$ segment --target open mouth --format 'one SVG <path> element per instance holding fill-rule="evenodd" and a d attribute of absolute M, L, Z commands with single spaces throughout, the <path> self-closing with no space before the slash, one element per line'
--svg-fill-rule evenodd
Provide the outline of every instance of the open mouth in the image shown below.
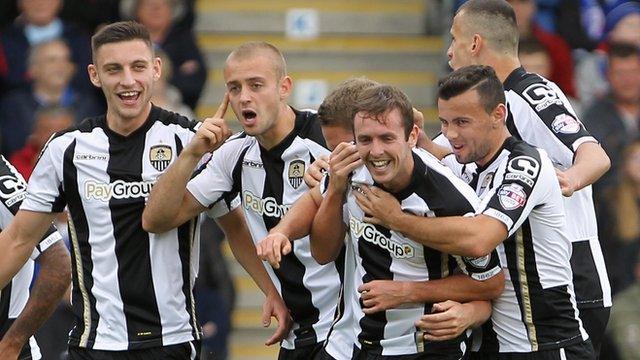
<path fill-rule="evenodd" d="M 130 104 L 135 103 L 138 99 L 140 95 L 140 91 L 130 91 L 126 92 L 118 93 L 118 97 L 126 104 Z"/>
<path fill-rule="evenodd" d="M 244 119 L 250 122 L 252 122 L 257 117 L 257 113 L 255 111 L 251 110 L 242 110 L 242 115 Z"/>
<path fill-rule="evenodd" d="M 370 161 L 370 162 L 375 169 L 382 169 L 386 167 L 390 164 L 390 160 L 377 160 L 373 161 Z"/>

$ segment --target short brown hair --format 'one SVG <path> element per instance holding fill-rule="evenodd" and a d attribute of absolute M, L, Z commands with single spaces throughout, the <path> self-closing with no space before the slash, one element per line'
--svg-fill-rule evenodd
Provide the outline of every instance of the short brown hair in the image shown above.
<path fill-rule="evenodd" d="M 330 93 L 324 100 L 318 109 L 318 117 L 322 126 L 337 126 L 346 129 L 353 130 L 353 106 L 364 90 L 380 84 L 364 77 L 359 77 L 348 79 L 339 84 L 337 88 Z"/>
<path fill-rule="evenodd" d="M 447 100 L 471 90 L 476 90 L 479 96 L 481 104 L 486 112 L 490 114 L 498 105 L 506 103 L 503 86 L 492 67 L 481 65 L 472 65 L 457 69 L 439 81 L 438 86 L 438 98 Z"/>
<path fill-rule="evenodd" d="M 107 25 L 100 29 L 92 36 L 91 41 L 93 60 L 95 63 L 95 56 L 99 48 L 106 44 L 134 40 L 140 40 L 144 41 L 153 53 L 153 47 L 148 30 L 143 25 L 133 21 L 123 21 Z"/>
<path fill-rule="evenodd" d="M 262 51 L 268 53 L 272 58 L 275 71 L 276 77 L 279 80 L 287 75 L 286 62 L 283 55 L 279 49 L 272 44 L 262 41 L 251 41 L 243 44 L 231 52 L 231 53 L 228 57 L 226 63 L 233 59 L 244 59 L 254 57 L 256 52 Z"/>
<path fill-rule="evenodd" d="M 389 85 L 377 85 L 364 90 L 357 101 L 354 103 L 351 118 L 354 118 L 357 113 L 364 112 L 367 116 L 372 117 L 380 121 L 382 116 L 388 112 L 398 108 L 401 115 L 406 138 L 412 131 L 414 125 L 413 118 L 413 107 L 407 96 L 399 88 Z"/>
<path fill-rule="evenodd" d="M 507 52 L 513 55 L 517 55 L 519 36 L 516 20 L 515 13 L 512 6 L 506 0 L 469 0 L 462 5 L 458 10 L 456 15 L 464 13 L 466 21 L 464 26 L 471 31 L 480 35 L 486 39 L 490 47 L 495 50 Z"/>

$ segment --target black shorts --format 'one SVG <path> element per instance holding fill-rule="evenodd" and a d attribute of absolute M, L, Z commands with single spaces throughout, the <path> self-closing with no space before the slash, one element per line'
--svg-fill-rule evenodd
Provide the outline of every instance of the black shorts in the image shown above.
<path fill-rule="evenodd" d="M 332 356 L 326 351 L 325 347 L 323 347 L 319 353 L 317 355 L 314 360 L 344 360 L 342 359 L 337 359 Z M 352 355 L 350 359 L 357 359 L 359 355 L 360 349 L 355 345 L 353 345 Z"/>
<path fill-rule="evenodd" d="M 74 347 L 69 347 L 69 360 L 161 360 L 200 360 L 200 341 L 192 341 L 186 343 L 150 348 L 134 350 L 114 351 L 88 349 L 84 348 Z"/>
<path fill-rule="evenodd" d="M 278 360 L 311 360 L 316 358 L 320 354 L 324 344 L 325 343 L 321 342 L 312 345 L 301 347 L 294 349 L 286 349 L 281 347 L 278 356 Z"/>
<path fill-rule="evenodd" d="M 558 349 L 528 353 L 501 353 L 497 354 L 477 353 L 470 353 L 467 359 L 472 360 L 554 360 L 591 360 L 595 359 L 592 346 L 589 340 Z"/>
<path fill-rule="evenodd" d="M 403 355 L 380 355 L 375 353 L 367 352 L 364 347 L 359 353 L 357 357 L 354 358 L 354 360 L 458 360 L 462 358 L 460 353 L 456 354 L 446 354 L 435 352 L 423 352 L 411 354 Z"/>
<path fill-rule="evenodd" d="M 599 357 L 601 345 L 609 318 L 611 308 L 597 307 L 599 308 L 587 308 L 579 309 L 581 319 L 584 327 L 588 334 L 594 349 L 596 359 Z"/>

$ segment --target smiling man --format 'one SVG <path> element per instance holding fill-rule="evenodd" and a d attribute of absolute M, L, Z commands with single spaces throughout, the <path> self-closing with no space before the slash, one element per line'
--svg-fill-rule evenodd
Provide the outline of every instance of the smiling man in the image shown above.
<path fill-rule="evenodd" d="M 500 294 L 504 279 L 495 253 L 478 259 L 451 258 L 447 254 L 424 247 L 399 230 L 368 223 L 368 210 L 357 204 L 362 192 L 374 185 L 390 192 L 401 205 L 403 210 L 419 217 L 462 215 L 475 212 L 480 203 L 472 189 L 425 151 L 414 149 L 419 132 L 413 121 L 413 110 L 406 96 L 396 88 L 384 84 L 364 90 L 354 105 L 354 131 L 356 144 L 340 143 L 331 155 L 328 175 L 313 193 L 316 198 L 322 193 L 323 198 L 316 201 L 319 206 L 311 230 L 313 256 L 321 262 L 330 261 L 338 255 L 347 233 L 354 250 L 355 268 L 349 278 L 353 283 L 345 297 L 352 315 L 355 339 L 360 350 L 357 359 L 459 359 L 466 353 L 466 333 L 461 331 L 447 341 L 425 341 L 424 333 L 416 329 L 413 322 L 422 315 L 436 310 L 432 303 L 455 298 L 459 301 L 490 299 Z M 399 306 L 380 309 L 369 295 L 366 285 L 377 280 L 390 280 L 415 283 L 430 287 L 432 296 L 426 301 L 419 295 Z M 488 317 L 488 311 L 481 309 L 489 303 L 481 302 L 468 317 L 475 317 L 477 312 L 487 314 L 479 323 Z M 463 274 L 453 274 L 457 262 Z"/>
<path fill-rule="evenodd" d="M 106 115 L 86 119 L 81 123 L 53 136 L 44 149 L 31 177 L 22 207 L 8 227 L 0 233 L 0 245 L 3 250 L 0 266 L 0 285 L 4 285 L 27 259 L 55 216 L 68 206 L 73 274 L 72 304 L 76 322 L 69 339 L 69 359 L 198 359 L 201 333 L 196 320 L 192 289 L 195 278 L 198 227 L 196 219 L 189 219 L 174 230 L 158 234 L 150 234 L 141 227 L 141 219 L 146 199 L 155 181 L 195 135 L 196 128 L 227 128 L 210 118 L 201 124 L 152 105 L 150 99 L 154 84 L 160 76 L 160 59 L 155 56 L 148 32 L 142 25 L 132 22 L 120 22 L 106 26 L 92 37 L 93 63 L 88 68 L 90 81 L 104 92 L 108 107 Z M 257 257 L 253 256 L 253 262 L 240 262 L 265 285 L 265 292 L 274 295 L 272 304 L 278 304 L 279 297 Z M 239 233 L 244 229 L 234 221 L 231 203 L 220 202 L 209 215 L 225 214 L 222 221 Z M 280 298 L 281 318 L 289 315 Z M 254 250 L 243 250 L 249 254 Z"/>

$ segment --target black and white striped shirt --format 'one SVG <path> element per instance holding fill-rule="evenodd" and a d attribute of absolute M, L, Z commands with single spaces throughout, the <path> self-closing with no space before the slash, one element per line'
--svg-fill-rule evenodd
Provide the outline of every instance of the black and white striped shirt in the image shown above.
<path fill-rule="evenodd" d="M 52 226 L 36 247 L 25 264 L 14 277 L 0 292 L 0 338 L 5 334 L 25 307 L 29 297 L 29 289 L 34 273 L 34 261 L 53 244 L 61 239 L 60 235 Z M 13 219 L 26 195 L 27 184 L 23 178 L 18 172 L 4 157 L 0 155 L 0 229 L 5 229 Z M 23 348 L 19 358 L 27 358 L 40 359 L 41 355 L 35 339 L 32 335 Z"/>
<path fill-rule="evenodd" d="M 256 138 L 242 133 L 231 138 L 214 152 L 206 167 L 188 183 L 187 189 L 203 206 L 209 206 L 230 193 L 239 193 L 250 232 L 255 243 L 267 236 L 269 230 L 277 224 L 296 200 L 309 189 L 303 180 L 304 170 L 320 156 L 328 154 L 315 112 L 295 111 L 296 115 L 294 130 L 272 149 L 267 150 L 260 146 Z M 340 285 L 340 279 L 337 267 L 342 263 L 342 259 L 326 265 L 320 265 L 311 257 L 309 237 L 292 242 L 293 251 L 282 259 L 279 270 L 265 265 L 271 278 L 291 312 L 294 322 L 292 330 L 282 344 L 284 348 L 291 349 L 321 342 L 325 339 L 334 316 Z"/>
<path fill-rule="evenodd" d="M 575 151 L 583 142 L 597 142 L 588 132 L 580 121 L 562 91 L 552 82 L 536 74 L 528 73 L 522 68 L 518 68 L 509 75 L 504 83 L 509 113 L 507 120 L 507 126 L 512 135 L 534 146 L 545 150 L 556 167 L 564 170 L 572 166 Z M 567 232 L 573 248 L 571 261 L 577 302 L 579 308 L 608 307 L 612 305 L 610 285 L 598 236 L 598 232 L 591 185 L 564 199 L 567 218 Z"/>
<path fill-rule="evenodd" d="M 509 237 L 497 248 L 501 263 L 505 271 L 505 287 L 501 296 L 493 301 L 492 319 L 483 326 L 482 351 L 492 353 L 516 352 L 521 353 L 557 349 L 586 340 L 587 335 L 578 316 L 570 265 L 571 243 L 567 234 L 563 199 L 552 162 L 544 151 L 533 147 L 511 136 L 505 142 L 502 149 L 491 162 L 482 167 L 460 165 L 451 154 L 442 161 L 460 177 L 468 180 L 482 200 L 481 212 L 504 223 L 508 230 Z"/>
<path fill-rule="evenodd" d="M 105 116 L 90 118 L 51 139 L 43 152 L 29 181 L 28 194 L 21 208 L 28 210 L 44 212 L 60 212 L 68 205 L 73 277 L 72 303 L 76 323 L 70 334 L 69 345 L 102 350 L 123 350 L 163 346 L 187 342 L 201 337 L 196 320 L 192 289 L 198 266 L 198 227 L 195 219 L 165 233 L 153 234 L 145 232 L 141 225 L 141 216 L 148 196 L 155 181 L 178 155 L 194 135 L 197 123 L 154 106 L 144 124 L 128 136 L 123 136 L 112 131 L 107 125 Z"/>
<path fill-rule="evenodd" d="M 357 204 L 354 193 L 360 184 L 381 186 L 375 183 L 366 167 L 362 166 L 353 173 L 343 214 L 355 254 L 355 271 L 351 278 L 354 283 L 350 294 L 344 293 L 351 305 L 354 333 L 360 347 L 366 348 L 368 353 L 390 356 L 423 353 L 451 354 L 461 357 L 466 353 L 466 333 L 451 341 L 439 342 L 425 342 L 421 332 L 413 324 L 421 315 L 431 313 L 431 304 L 408 304 L 371 315 L 364 314 L 357 289 L 361 284 L 375 280 L 422 281 L 446 278 L 459 264 L 461 270 L 477 280 L 486 280 L 499 273 L 501 269 L 496 252 L 478 259 L 463 259 L 445 254 L 427 247 L 385 227 L 364 222 L 364 212 Z M 399 202 L 403 210 L 418 216 L 458 216 L 475 213 L 481 203 L 472 189 L 430 154 L 420 149 L 415 149 L 412 154 L 414 165 L 410 184 L 400 192 L 393 194 Z M 323 181 L 321 192 L 325 191 L 328 184 L 328 175 Z M 332 350 L 337 344 L 328 344 L 327 351 Z M 346 351 L 351 351 L 349 345 L 345 344 Z"/>

